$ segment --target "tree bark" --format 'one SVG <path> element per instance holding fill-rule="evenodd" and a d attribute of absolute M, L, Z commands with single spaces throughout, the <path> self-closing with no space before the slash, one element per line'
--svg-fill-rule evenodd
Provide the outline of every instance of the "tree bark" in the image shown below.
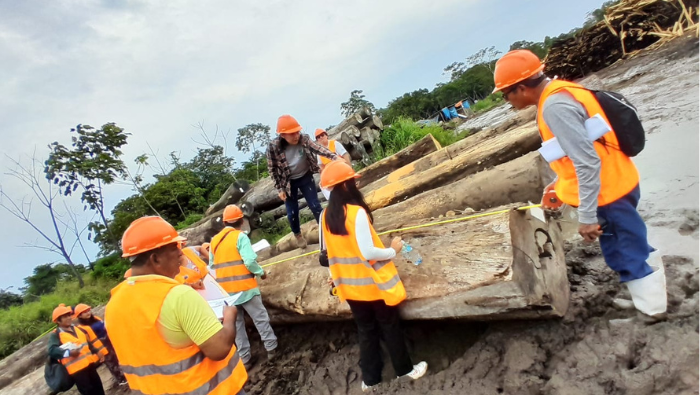
<path fill-rule="evenodd" d="M 236 204 L 250 188 L 246 181 L 236 181 L 230 185 L 224 193 L 219 199 L 206 210 L 205 215 L 210 215 L 224 208 L 228 205 L 232 204 Z"/>
<path fill-rule="evenodd" d="M 361 134 L 360 129 L 356 126 L 350 126 L 343 131 L 343 132 L 355 137 L 355 139 L 358 139 L 358 142 L 361 137 Z"/>
<path fill-rule="evenodd" d="M 363 127 L 360 131 L 360 141 L 367 146 L 371 148 L 374 143 L 375 139 L 373 138 L 375 137 L 373 133 L 372 134 L 372 129 L 368 127 Z"/>
<path fill-rule="evenodd" d="M 554 174 L 546 163 L 537 152 L 531 152 L 521 157 L 432 190 L 424 192 L 399 203 L 374 211 L 375 229 L 382 231 L 410 226 L 419 222 L 440 217 L 451 211 L 455 212 L 472 210 L 479 211 L 503 205 L 519 202 L 530 202 L 539 203 L 544 187 L 554 179 Z"/>
<path fill-rule="evenodd" d="M 363 121 L 361 125 L 363 127 L 368 127 L 372 129 L 374 129 L 383 130 L 384 128 L 383 122 L 382 122 L 380 117 L 377 115 L 372 115 Z"/>
<path fill-rule="evenodd" d="M 567 281 L 562 238 L 556 224 L 540 222 L 525 211 L 510 211 L 501 214 L 403 232 L 399 234 L 424 258 L 419 267 L 409 263 L 399 254 L 394 260 L 409 297 L 400 306 L 401 316 L 406 319 L 435 319 L 458 318 L 483 320 L 488 319 L 562 317 L 568 306 L 569 286 Z M 268 279 L 260 284 L 273 322 L 319 321 L 351 317 L 348 306 L 329 294 L 328 269 L 318 266 L 318 255 L 310 255 L 267 267 Z M 304 251 L 297 250 L 260 262 L 264 265 L 297 255 L 301 252 L 313 251 L 318 246 L 310 246 Z M 386 246 L 394 235 L 381 236 Z M 553 243 L 546 243 L 545 232 L 551 237 Z M 538 245 L 545 247 L 543 253 L 538 250 Z"/>
<path fill-rule="evenodd" d="M 509 161 L 539 148 L 541 142 L 536 125 L 527 125 L 485 140 L 464 150 L 457 156 L 450 156 L 450 146 L 411 163 L 362 188 L 367 204 L 374 210 L 394 204 L 402 200 L 460 179 L 490 167 Z"/>
<path fill-rule="evenodd" d="M 359 188 L 361 188 L 373 182 L 402 167 L 442 148 L 439 142 L 429 133 L 423 138 L 410 146 L 405 148 L 393 155 L 376 162 L 358 172 L 363 176 L 357 180 Z"/>

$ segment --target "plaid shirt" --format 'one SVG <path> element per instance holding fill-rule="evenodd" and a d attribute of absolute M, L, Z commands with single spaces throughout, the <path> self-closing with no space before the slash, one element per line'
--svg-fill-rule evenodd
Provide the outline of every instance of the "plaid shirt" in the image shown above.
<path fill-rule="evenodd" d="M 289 181 L 291 176 L 291 171 L 288 165 L 284 149 L 281 146 L 282 137 L 278 137 L 270 142 L 266 153 L 269 173 L 275 183 L 275 187 L 279 192 L 285 191 L 288 196 L 291 196 L 291 190 Z M 335 159 L 337 155 L 314 141 L 306 134 L 301 134 L 300 140 L 298 144 L 304 147 L 309 168 L 312 173 L 318 173 L 320 170 L 317 161 L 316 155 L 320 155 L 328 158 Z"/>

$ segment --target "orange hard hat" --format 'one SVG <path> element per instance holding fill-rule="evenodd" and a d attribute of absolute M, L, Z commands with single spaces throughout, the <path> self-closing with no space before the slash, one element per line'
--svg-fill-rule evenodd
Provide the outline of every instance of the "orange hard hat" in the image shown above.
<path fill-rule="evenodd" d="M 133 221 L 124 233 L 122 239 L 122 257 L 129 257 L 138 255 L 144 252 L 150 251 L 171 243 L 182 242 L 186 240 L 186 238 L 179 236 L 175 228 L 162 218 L 157 216 L 146 216 Z"/>
<path fill-rule="evenodd" d="M 65 315 L 73 313 L 72 309 L 64 304 L 59 304 L 53 311 L 52 316 L 52 320 L 53 322 L 57 322 L 58 318 L 59 318 Z"/>
<path fill-rule="evenodd" d="M 227 205 L 224 210 L 223 215 L 223 219 L 222 217 L 223 222 L 233 222 L 241 218 L 244 216 L 242 210 L 236 205 Z"/>
<path fill-rule="evenodd" d="M 538 57 L 532 51 L 521 49 L 508 52 L 496 62 L 494 73 L 494 78 L 495 86 L 493 93 L 501 90 L 534 76 L 543 70 L 544 66 Z"/>
<path fill-rule="evenodd" d="M 277 124 L 277 130 L 276 130 L 278 134 L 289 134 L 299 132 L 302 128 L 295 118 L 290 115 L 283 115 L 279 117 Z"/>
<path fill-rule="evenodd" d="M 89 305 L 81 303 L 74 307 L 74 315 L 76 318 L 81 314 L 85 312 L 90 310 L 91 308 Z"/>
<path fill-rule="evenodd" d="M 324 130 L 319 128 L 318 129 L 317 128 L 315 132 L 315 136 L 317 139 L 320 135 L 324 134 L 326 134 L 328 133 Z"/>
<path fill-rule="evenodd" d="M 126 279 L 127 279 L 127 278 L 132 276 L 132 270 L 130 267 L 124 274 L 123 278 Z"/>
<path fill-rule="evenodd" d="M 350 165 L 343 161 L 335 160 L 326 165 L 321 175 L 320 181 L 321 187 L 326 189 L 350 179 L 362 177 L 355 172 Z"/>

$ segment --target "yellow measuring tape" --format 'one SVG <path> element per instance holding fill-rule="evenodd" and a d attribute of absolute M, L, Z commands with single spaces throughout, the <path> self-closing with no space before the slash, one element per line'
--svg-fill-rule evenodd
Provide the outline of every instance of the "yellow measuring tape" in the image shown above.
<path fill-rule="evenodd" d="M 439 221 L 402 228 L 385 231 L 377 234 L 380 235 L 384 235 L 399 232 L 440 225 L 462 221 L 496 215 L 503 214 L 511 211 L 513 209 L 506 209 L 497 211 L 477 214 L 446 220 Z M 263 268 L 296 259 L 319 253 L 319 250 L 315 250 L 310 252 L 262 265 Z M 541 207 L 541 204 L 530 205 L 516 208 L 516 210 L 526 210 Z"/>

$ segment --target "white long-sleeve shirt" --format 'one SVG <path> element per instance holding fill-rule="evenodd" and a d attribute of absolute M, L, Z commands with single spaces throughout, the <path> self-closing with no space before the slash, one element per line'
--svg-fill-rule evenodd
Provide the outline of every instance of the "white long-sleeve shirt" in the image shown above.
<path fill-rule="evenodd" d="M 355 220 L 355 229 L 356 241 L 359 247 L 360 252 L 365 260 L 379 261 L 393 259 L 396 255 L 394 248 L 379 248 L 374 245 L 371 232 L 369 217 L 365 210 L 360 208 L 357 213 Z M 319 226 L 319 240 L 322 239 L 323 226 Z M 326 249 L 325 238 L 323 238 L 323 244 L 320 249 Z"/>

